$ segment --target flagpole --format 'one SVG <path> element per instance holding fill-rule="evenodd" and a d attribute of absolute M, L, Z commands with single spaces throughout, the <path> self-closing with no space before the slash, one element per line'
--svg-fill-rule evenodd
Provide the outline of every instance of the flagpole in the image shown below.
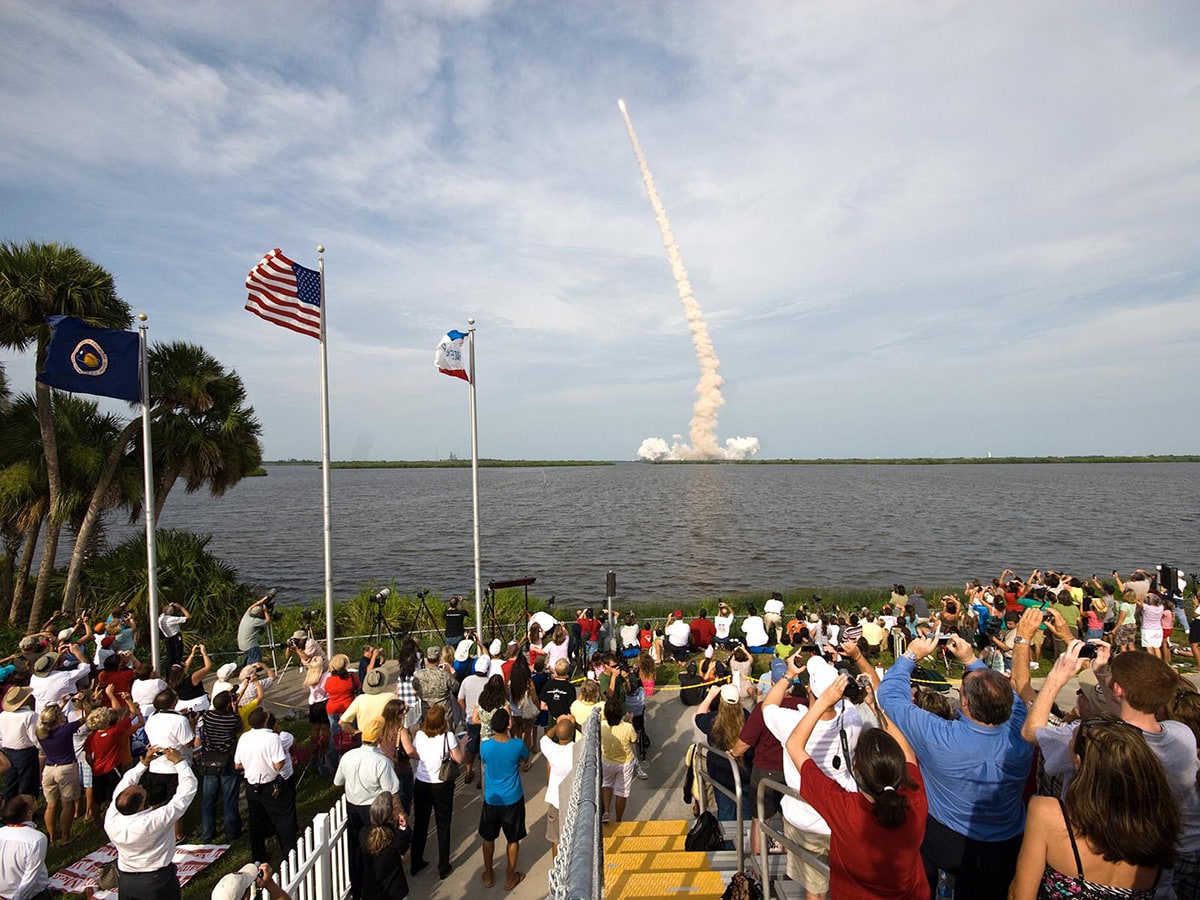
<path fill-rule="evenodd" d="M 325 582 L 326 644 L 329 659 L 335 654 L 334 606 L 332 583 L 330 458 L 330 436 L 328 402 L 328 369 L 326 340 L 327 328 L 327 316 L 323 253 L 325 249 L 323 245 L 317 245 L 321 304 L 320 327 L 321 412 L 322 440 L 322 471 L 323 493 Z"/>
<path fill-rule="evenodd" d="M 477 422 L 476 397 L 475 355 L 474 349 L 475 333 L 475 319 L 471 317 L 467 319 L 468 327 L 469 403 L 471 423 L 472 475 L 473 523 L 474 537 L 474 569 L 476 633 L 481 645 L 483 632 L 480 537 L 478 475 Z"/>
<path fill-rule="evenodd" d="M 152 667 L 158 671 L 160 661 L 159 608 L 157 586 L 157 566 L 154 481 L 151 430 L 149 407 L 149 393 L 147 349 L 147 315 L 139 313 L 140 398 L 142 409 L 144 490 L 144 509 L 146 534 L 148 590 L 148 606 L 151 658 Z"/>

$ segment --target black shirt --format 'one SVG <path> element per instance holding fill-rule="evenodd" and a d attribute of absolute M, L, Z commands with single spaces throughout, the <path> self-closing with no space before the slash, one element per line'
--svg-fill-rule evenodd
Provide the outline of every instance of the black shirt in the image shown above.
<path fill-rule="evenodd" d="M 447 609 L 443 612 L 446 625 L 445 633 L 447 638 L 455 638 L 462 637 L 465 632 L 465 622 L 467 615 L 466 611 L 462 609 Z"/>
<path fill-rule="evenodd" d="M 539 692 L 539 698 L 546 703 L 550 719 L 552 720 L 569 713 L 571 704 L 576 700 L 577 694 L 576 687 L 567 680 L 555 678 L 547 681 Z"/>
<path fill-rule="evenodd" d="M 681 687 L 680 694 L 680 699 L 685 706 L 699 705 L 703 700 L 706 691 L 705 687 L 696 687 L 704 682 L 699 675 L 684 672 L 677 675 Z"/>

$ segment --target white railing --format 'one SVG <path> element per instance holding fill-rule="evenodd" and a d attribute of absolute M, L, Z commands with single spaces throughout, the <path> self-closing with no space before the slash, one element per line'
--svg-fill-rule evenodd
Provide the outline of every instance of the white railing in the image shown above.
<path fill-rule="evenodd" d="M 276 880 L 292 900 L 344 900 L 350 893 L 349 853 L 346 802 L 343 796 L 327 813 L 318 813 L 299 838 L 297 845 L 280 865 Z M 265 892 L 259 896 L 265 898 Z"/>

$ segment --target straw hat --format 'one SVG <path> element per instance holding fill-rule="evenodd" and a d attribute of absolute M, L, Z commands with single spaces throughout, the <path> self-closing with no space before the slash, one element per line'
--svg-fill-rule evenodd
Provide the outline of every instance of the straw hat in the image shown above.
<path fill-rule="evenodd" d="M 27 687 L 19 687 L 10 688 L 4 695 L 2 706 L 3 710 L 9 712 L 14 712 L 22 708 L 32 696 L 31 690 Z"/>
<path fill-rule="evenodd" d="M 60 656 L 57 652 L 48 652 L 39 657 L 35 662 L 33 666 L 33 670 L 36 675 L 44 675 L 50 672 L 58 663 Z"/>
<path fill-rule="evenodd" d="M 366 694 L 376 695 L 386 692 L 388 688 L 384 671 L 380 669 L 375 669 L 368 673 L 364 680 L 363 689 Z"/>

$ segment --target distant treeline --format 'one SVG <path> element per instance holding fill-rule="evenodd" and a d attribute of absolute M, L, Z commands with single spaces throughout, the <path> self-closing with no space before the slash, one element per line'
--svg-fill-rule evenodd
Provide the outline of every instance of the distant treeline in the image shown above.
<path fill-rule="evenodd" d="M 670 460 L 650 464 L 683 465 L 938 465 L 957 464 L 961 465 L 1010 464 L 1119 463 L 1200 463 L 1200 455 L 1092 456 L 1080 456 L 1006 457 L 844 458 L 717 460 Z M 462 468 L 470 466 L 470 460 L 453 459 L 430 461 L 333 461 L 330 468 L 347 469 L 372 468 Z M 506 460 L 489 458 L 479 460 L 479 466 L 485 468 L 540 467 L 566 466 L 602 466 L 615 465 L 615 461 L 587 460 Z M 264 462 L 268 466 L 300 465 L 305 466 L 318 466 L 320 461 L 290 459 Z"/>

